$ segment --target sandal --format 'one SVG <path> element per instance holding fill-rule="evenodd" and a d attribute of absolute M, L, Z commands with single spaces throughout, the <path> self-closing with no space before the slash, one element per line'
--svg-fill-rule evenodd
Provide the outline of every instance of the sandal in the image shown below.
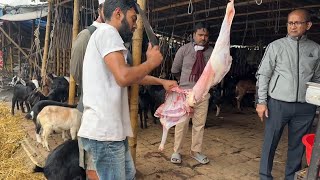
<path fill-rule="evenodd" d="M 174 152 L 171 157 L 171 162 L 175 164 L 180 164 L 181 162 L 181 155 L 179 153 L 175 152 Z"/>
<path fill-rule="evenodd" d="M 209 163 L 209 159 L 207 158 L 208 157 L 198 152 L 195 152 L 194 156 L 191 152 L 190 152 L 191 157 L 198 161 L 198 162 L 202 164 L 206 164 Z"/>

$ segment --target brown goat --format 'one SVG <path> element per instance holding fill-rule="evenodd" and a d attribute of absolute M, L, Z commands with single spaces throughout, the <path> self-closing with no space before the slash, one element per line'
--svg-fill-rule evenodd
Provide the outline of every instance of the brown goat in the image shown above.
<path fill-rule="evenodd" d="M 256 91 L 256 86 L 254 81 L 250 80 L 241 80 L 237 83 L 236 88 L 236 94 L 237 108 L 240 112 L 241 110 L 241 102 L 244 96 L 244 95 L 249 94 L 255 93 Z"/>

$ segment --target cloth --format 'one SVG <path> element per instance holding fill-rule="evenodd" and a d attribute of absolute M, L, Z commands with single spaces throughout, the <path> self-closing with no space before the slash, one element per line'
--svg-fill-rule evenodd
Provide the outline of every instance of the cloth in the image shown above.
<path fill-rule="evenodd" d="M 195 48 L 196 54 L 196 60 L 193 65 L 191 73 L 189 77 L 189 81 L 192 81 L 197 82 L 203 71 L 206 65 L 206 62 L 204 60 L 204 53 L 203 53 L 207 48 L 209 46 L 203 46 L 195 45 L 194 50 Z"/>
<path fill-rule="evenodd" d="M 258 103 L 266 102 L 268 95 L 275 99 L 287 102 L 305 102 L 306 88 L 306 83 L 310 81 L 320 83 L 320 45 L 308 39 L 304 35 L 299 41 L 298 39 L 288 36 L 277 40 L 269 44 L 266 50 L 257 73 L 258 99 Z"/>
<path fill-rule="evenodd" d="M 135 177 L 136 171 L 132 157 L 130 151 L 127 139 L 120 141 L 98 141 L 85 138 L 80 138 L 81 143 L 82 143 L 84 148 L 88 153 L 92 154 L 94 167 L 98 176 L 102 180 L 133 180 Z"/>
<path fill-rule="evenodd" d="M 176 54 L 172 65 L 171 72 L 174 73 L 180 73 L 180 81 L 179 86 L 183 89 L 192 89 L 196 82 L 192 81 L 188 81 L 192 70 L 192 66 L 193 66 L 196 60 L 196 52 L 194 48 L 194 46 L 192 42 L 190 42 L 179 48 L 179 49 Z M 204 60 L 206 64 L 207 63 L 210 57 L 213 50 L 214 49 L 210 46 L 203 52 L 204 56 Z"/>
<path fill-rule="evenodd" d="M 316 106 L 306 103 L 296 103 L 280 101 L 272 98 L 270 98 L 268 102 L 269 117 L 265 121 L 264 141 L 263 145 L 261 158 L 260 165 L 260 180 L 272 180 L 273 178 L 271 173 L 272 171 L 273 161 L 276 150 L 284 128 L 288 124 L 288 149 L 286 166 L 285 175 L 285 179 L 289 180 L 293 180 L 295 172 L 299 171 L 301 167 L 301 162 L 303 155 L 304 151 L 304 147 L 302 143 L 302 137 L 309 132 L 314 118 L 316 110 Z"/>
<path fill-rule="evenodd" d="M 83 98 L 84 110 L 81 125 L 77 136 L 100 141 L 122 141 L 128 136 L 132 137 L 133 135 L 130 120 L 127 88 L 120 87 L 117 83 L 111 71 L 109 70 L 104 61 L 104 57 L 110 53 L 118 51 L 122 52 L 126 59 L 127 54 L 127 50 L 123 44 L 123 40 L 118 32 L 114 27 L 107 24 L 103 24 L 91 35 L 85 55 L 83 67 Z"/>
<path fill-rule="evenodd" d="M 192 139 L 191 150 L 195 152 L 201 152 L 202 148 L 203 136 L 204 132 L 204 128 L 207 117 L 208 106 L 209 102 L 210 94 L 207 94 L 204 100 L 200 102 L 194 107 L 194 111 L 192 119 Z M 189 124 L 190 118 L 185 121 L 176 125 L 175 130 L 175 131 L 174 152 L 181 153 L 181 149 L 184 141 L 184 137 L 185 137 L 188 131 Z"/>

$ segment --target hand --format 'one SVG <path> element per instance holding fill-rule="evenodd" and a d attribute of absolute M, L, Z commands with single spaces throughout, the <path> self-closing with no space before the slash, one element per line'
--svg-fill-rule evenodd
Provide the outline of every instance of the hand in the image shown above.
<path fill-rule="evenodd" d="M 163 80 L 162 85 L 166 91 L 169 91 L 173 88 L 178 86 L 177 82 L 173 80 Z"/>
<path fill-rule="evenodd" d="M 261 122 L 263 122 L 265 117 L 269 118 L 268 117 L 268 109 L 266 104 L 257 104 L 256 109 L 256 111 L 258 115 L 261 120 Z"/>
<path fill-rule="evenodd" d="M 152 47 L 151 43 L 149 43 L 147 53 L 146 51 L 147 60 L 146 62 L 150 65 L 152 69 L 156 68 L 158 66 L 162 63 L 163 57 L 160 51 L 160 50 L 159 46 L 156 46 Z"/>

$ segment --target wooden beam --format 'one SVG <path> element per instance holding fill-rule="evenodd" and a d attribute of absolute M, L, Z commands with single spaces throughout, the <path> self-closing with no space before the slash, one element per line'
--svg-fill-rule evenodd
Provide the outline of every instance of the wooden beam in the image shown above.
<path fill-rule="evenodd" d="M 64 1 L 54 4 L 55 7 L 63 5 L 69 2 L 72 2 L 74 0 L 64 0 Z"/>
<path fill-rule="evenodd" d="M 132 157 L 135 163 L 136 161 L 137 137 L 138 129 L 138 106 L 139 88 L 139 84 L 135 84 L 131 86 L 130 99 L 130 116 L 131 124 L 133 132 L 133 137 L 129 137 L 129 145 Z M 142 47 L 143 33 L 144 29 L 142 20 L 140 16 L 138 16 L 137 24 L 137 28 L 134 33 L 133 38 L 132 45 L 133 65 L 135 66 L 141 64 L 142 51 Z M 146 8 L 146 0 L 138 0 L 137 2 L 143 10 Z"/>
<path fill-rule="evenodd" d="M 235 14 L 235 17 L 243 16 L 250 15 L 254 15 L 263 13 L 267 13 L 272 11 L 274 10 L 264 10 L 262 11 L 258 11 L 247 13 L 241 13 Z M 203 19 L 196 20 L 195 22 L 199 22 L 206 21 L 215 20 L 224 18 L 224 16 L 217 16 L 219 17 L 214 17 Z M 171 27 L 176 26 L 174 27 L 180 26 L 184 26 L 192 23 L 194 22 L 183 22 L 185 23 L 181 23 L 173 25 L 168 25 L 165 27 Z M 320 5 L 310 5 L 306 6 L 302 6 L 301 8 L 306 8 L 304 9 L 311 8 L 320 8 Z M 295 9 L 293 8 L 283 8 L 279 10 L 282 11 L 287 11 Z M 220 26 L 222 25 L 212 25 L 211 28 L 214 27 Z M 263 20 L 262 21 L 266 20 L 270 20 L 269 18 L 267 19 L 261 19 L 257 21 Z M 254 20 L 250 22 L 255 22 Z M 274 19 L 275 18 L 272 19 L 271 20 L 274 20 Z M 284 18 L 284 17 L 282 17 L 280 18 Z M 234 22 L 233 24 L 235 24 Z M 244 22 L 245 24 L 245 21 Z"/>
<path fill-rule="evenodd" d="M 75 40 L 79 32 L 79 0 L 74 0 L 73 22 L 72 43 Z M 70 72 L 69 94 L 68 103 L 70 104 L 74 104 L 75 95 L 76 85 L 75 81 L 73 77 Z"/>
<path fill-rule="evenodd" d="M 173 8 L 179 7 L 182 6 L 189 5 L 190 1 L 188 0 L 188 1 L 176 3 L 161 7 L 153 9 L 152 8 L 152 12 L 157 12 L 167 10 Z M 194 3 L 196 3 L 204 1 L 205 0 L 193 0 L 192 2 L 194 6 Z"/>
<path fill-rule="evenodd" d="M 0 27 L 0 30 L 11 43 L 15 45 L 22 54 L 26 57 L 28 57 L 28 56 L 24 51 L 11 37 Z M 10 29 L 11 31 L 11 28 Z"/>
<path fill-rule="evenodd" d="M 224 6 L 220 6 L 211 8 L 198 11 L 193 12 L 193 15 L 204 13 L 218 11 L 225 10 L 226 6 L 227 5 L 222 5 Z M 176 15 L 167 17 L 165 17 L 153 20 L 153 22 L 166 21 L 169 19 L 179 18 L 187 16 L 192 16 L 192 13 L 191 15 L 187 13 L 183 13 L 183 14 Z M 254 0 L 250 0 L 250 1 L 235 3 L 235 7 L 247 6 L 248 5 L 256 4 L 256 1 Z M 263 3 L 269 3 L 274 1 L 276 0 L 264 0 Z"/>
<path fill-rule="evenodd" d="M 41 73 L 41 77 L 44 77 L 46 75 L 46 71 L 48 56 L 49 46 L 50 36 L 51 22 L 52 6 L 52 0 L 48 0 L 48 12 L 47 19 L 46 30 L 45 37 L 44 52 L 42 62 Z"/>

